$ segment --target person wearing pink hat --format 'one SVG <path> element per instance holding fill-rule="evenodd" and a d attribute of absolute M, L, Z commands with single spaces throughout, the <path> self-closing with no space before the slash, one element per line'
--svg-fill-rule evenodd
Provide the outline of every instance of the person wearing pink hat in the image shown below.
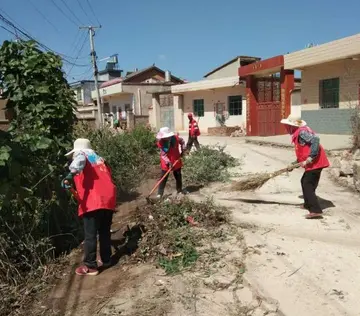
<path fill-rule="evenodd" d="M 157 144 L 160 150 L 160 157 L 161 175 L 161 179 L 170 168 L 173 172 L 176 181 L 176 185 L 177 193 L 181 193 L 185 194 L 188 192 L 182 188 L 182 176 L 181 171 L 183 164 L 181 158 L 185 152 L 185 143 L 183 139 L 179 135 L 175 135 L 175 133 L 170 131 L 169 127 L 162 127 L 156 136 L 157 140 Z M 157 197 L 162 198 L 168 178 L 168 175 L 160 184 L 158 189 L 158 193 Z"/>
<path fill-rule="evenodd" d="M 200 136 L 200 130 L 198 124 L 198 123 L 194 118 L 192 113 L 190 113 L 188 114 L 189 124 L 189 136 L 187 146 L 188 153 L 189 152 L 191 151 L 193 145 L 195 145 L 195 146 L 197 150 L 200 149 L 200 145 L 198 140 L 198 136 Z"/>

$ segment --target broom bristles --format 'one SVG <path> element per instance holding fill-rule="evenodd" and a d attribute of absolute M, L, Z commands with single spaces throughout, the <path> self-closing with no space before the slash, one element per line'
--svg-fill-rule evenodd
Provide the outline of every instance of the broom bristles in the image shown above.
<path fill-rule="evenodd" d="M 299 163 L 297 164 L 293 164 L 293 165 L 286 168 L 281 169 L 273 173 L 258 173 L 247 179 L 241 180 L 236 182 L 232 184 L 232 189 L 236 191 L 248 191 L 257 189 L 261 187 L 268 181 L 273 178 L 297 168 L 301 166 L 300 165 Z"/>
<path fill-rule="evenodd" d="M 262 174 L 258 174 L 251 177 L 247 179 L 241 180 L 234 183 L 233 182 L 232 189 L 233 189 L 237 191 L 248 191 L 257 189 L 264 185 L 266 182 L 272 178 L 272 174 L 268 173 L 264 173 Z"/>

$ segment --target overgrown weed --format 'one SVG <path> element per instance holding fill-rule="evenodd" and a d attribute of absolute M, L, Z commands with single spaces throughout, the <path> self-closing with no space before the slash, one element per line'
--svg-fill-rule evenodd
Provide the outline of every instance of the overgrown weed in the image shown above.
<path fill-rule="evenodd" d="M 225 152 L 225 146 L 215 145 L 217 146 L 202 146 L 199 150 L 195 151 L 186 157 L 184 164 L 184 181 L 190 185 L 206 185 L 215 182 L 222 182 L 227 181 L 230 177 L 229 169 L 240 165 L 241 161 L 233 157 Z"/>

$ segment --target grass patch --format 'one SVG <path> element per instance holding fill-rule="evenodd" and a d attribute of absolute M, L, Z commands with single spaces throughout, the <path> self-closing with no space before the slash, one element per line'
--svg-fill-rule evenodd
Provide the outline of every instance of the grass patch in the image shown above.
<path fill-rule="evenodd" d="M 222 182 L 227 181 L 230 177 L 229 168 L 239 166 L 241 162 L 225 152 L 225 146 L 202 146 L 200 149 L 187 156 L 184 163 L 184 180 L 188 183 L 194 185 L 206 185 L 215 182 Z"/>
<path fill-rule="evenodd" d="M 230 224 L 230 212 L 226 207 L 217 206 L 210 198 L 204 202 L 195 202 L 187 198 L 179 200 L 173 200 L 160 204 L 147 206 L 137 210 L 138 221 L 142 223 L 145 228 L 145 232 L 139 244 L 139 248 L 137 252 L 137 257 L 144 261 L 157 261 L 160 267 L 164 269 L 167 274 L 174 274 L 191 267 L 197 262 L 201 254 L 198 248 L 209 244 L 209 240 L 217 236 L 216 231 L 221 231 L 223 224 Z M 193 226 L 190 222 L 194 222 L 197 226 Z M 222 232 L 217 235 L 222 237 Z"/>

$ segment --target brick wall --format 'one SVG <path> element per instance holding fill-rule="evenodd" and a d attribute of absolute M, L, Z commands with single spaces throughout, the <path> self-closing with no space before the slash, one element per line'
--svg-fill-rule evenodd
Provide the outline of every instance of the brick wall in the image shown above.
<path fill-rule="evenodd" d="M 306 121 L 309 126 L 317 133 L 322 134 L 331 134 L 350 135 L 352 134 L 351 117 L 354 110 L 350 109 L 322 109 L 320 110 L 302 110 L 301 115 L 302 115 L 302 119 Z"/>

